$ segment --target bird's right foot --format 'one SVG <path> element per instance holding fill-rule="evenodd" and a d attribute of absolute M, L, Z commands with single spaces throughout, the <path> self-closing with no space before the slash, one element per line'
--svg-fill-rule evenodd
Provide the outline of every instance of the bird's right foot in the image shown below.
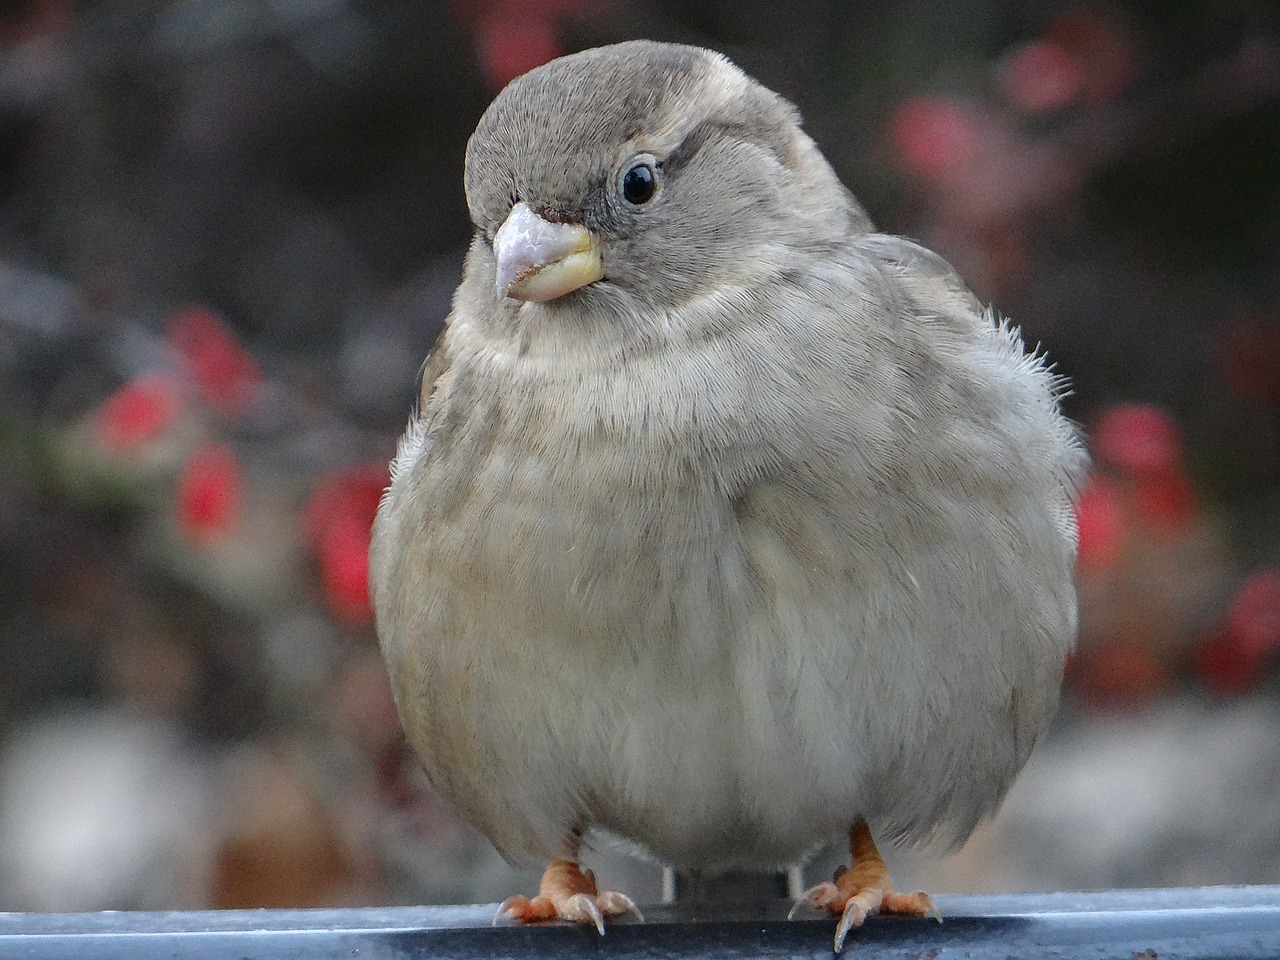
<path fill-rule="evenodd" d="M 526 923 L 561 919 L 595 926 L 601 935 L 605 934 L 604 922 L 606 917 L 613 917 L 630 912 L 643 922 L 643 915 L 629 896 L 611 891 L 600 891 L 591 870 L 582 871 L 577 863 L 566 860 L 555 860 L 549 864 L 541 879 L 539 893 L 533 898 L 517 895 L 507 898 L 499 907 L 494 919 L 494 924 L 504 914 Z"/>
<path fill-rule="evenodd" d="M 941 915 L 930 897 L 922 891 L 899 893 L 893 891 L 888 870 L 875 845 L 866 822 L 859 820 L 852 829 L 850 846 L 852 864 L 837 873 L 833 882 L 820 883 L 806 890 L 791 909 L 790 917 L 804 904 L 824 908 L 839 918 L 833 942 L 835 953 L 840 954 L 849 931 L 862 926 L 868 915 L 876 913 L 935 918 L 941 923 Z"/>

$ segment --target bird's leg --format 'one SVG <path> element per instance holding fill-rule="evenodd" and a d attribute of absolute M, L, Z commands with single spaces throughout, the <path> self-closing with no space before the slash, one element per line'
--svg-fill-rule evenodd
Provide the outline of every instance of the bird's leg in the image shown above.
<path fill-rule="evenodd" d="M 793 916 L 798 907 L 806 903 L 840 915 L 834 939 L 835 952 L 839 953 L 849 930 L 862 925 L 870 913 L 888 913 L 919 917 L 933 916 L 941 922 L 941 916 L 931 898 L 921 890 L 903 894 L 893 892 L 888 869 L 877 849 L 866 822 L 860 818 L 852 827 L 850 835 L 851 865 L 838 871 L 832 882 L 819 883 L 804 892 L 791 911 Z"/>
<path fill-rule="evenodd" d="M 595 926 L 601 935 L 605 934 L 604 919 L 630 912 L 643 922 L 643 917 L 633 901 L 626 895 L 611 891 L 599 891 L 593 871 L 583 871 L 575 860 L 552 860 L 541 877 L 539 894 L 531 899 L 520 895 L 509 897 L 499 907 L 494 922 L 505 913 L 521 922 L 536 922 L 557 919 L 562 919 Z M 573 843 L 575 857 L 577 844 Z"/>

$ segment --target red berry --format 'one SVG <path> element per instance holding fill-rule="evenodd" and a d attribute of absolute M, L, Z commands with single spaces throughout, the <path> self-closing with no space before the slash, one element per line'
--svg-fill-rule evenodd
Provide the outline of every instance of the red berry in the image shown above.
<path fill-rule="evenodd" d="M 1076 505 L 1076 517 L 1079 539 L 1078 566 L 1083 573 L 1094 573 L 1112 569 L 1122 555 L 1126 545 L 1128 534 L 1121 494 L 1112 482 L 1094 476 L 1082 493 Z"/>
<path fill-rule="evenodd" d="M 1055 19 L 1046 32 L 1046 38 L 1068 52 L 1081 67 L 1082 92 L 1094 102 L 1108 102 L 1131 87 L 1141 72 L 1141 53 L 1132 35 L 1119 19 L 1108 15 L 1099 10 L 1082 8 L 1064 14 Z"/>
<path fill-rule="evenodd" d="M 1062 109 L 1070 105 L 1078 98 L 1085 78 L 1081 64 L 1067 49 L 1052 40 L 1040 40 L 1021 47 L 1009 56 L 1001 72 L 1001 82 L 1008 100 L 1030 112 L 1044 112 Z"/>
<path fill-rule="evenodd" d="M 128 452 L 155 438 L 172 422 L 181 404 L 181 386 L 170 376 L 159 373 L 150 373 L 130 381 L 105 401 L 98 411 L 95 424 L 98 440 L 106 448 L 114 452 Z"/>
<path fill-rule="evenodd" d="M 1272 318 L 1254 314 L 1246 314 L 1239 317 L 1227 326 L 1220 340 L 1218 354 L 1219 365 L 1231 390 L 1242 399 L 1263 403 L 1280 403 L 1280 323 Z"/>
<path fill-rule="evenodd" d="M 1134 499 L 1137 515 L 1157 532 L 1174 532 L 1186 528 L 1196 516 L 1197 510 L 1194 491 L 1190 478 L 1180 471 L 1164 474 L 1150 475 L 1139 478 L 1134 489 Z"/>
<path fill-rule="evenodd" d="M 1131 711 L 1147 707 L 1170 685 L 1170 672 L 1149 647 L 1135 641 L 1119 640 L 1078 651 L 1069 664 L 1068 679 L 1087 701 L 1097 707 L 1108 710 Z"/>
<path fill-rule="evenodd" d="M 367 622 L 372 619 L 368 580 L 369 526 L 352 516 L 340 516 L 330 525 L 321 544 L 318 558 L 321 580 L 326 600 L 334 614 L 342 619 L 357 622 Z"/>
<path fill-rule="evenodd" d="M 245 350 L 216 313 L 205 308 L 193 307 L 178 313 L 172 318 L 168 332 L 168 341 L 187 373 L 196 384 L 202 399 L 217 411 L 229 416 L 238 415 L 256 399 L 262 378 L 257 362 Z"/>
<path fill-rule="evenodd" d="M 559 56 L 561 52 L 560 42 L 552 23 L 547 19 L 526 14 L 499 11 L 477 24 L 476 35 L 482 68 L 491 88 L 497 91 L 516 77 Z"/>
<path fill-rule="evenodd" d="M 1169 413 L 1156 406 L 1133 403 L 1116 406 L 1106 411 L 1097 422 L 1092 432 L 1091 449 L 1100 463 L 1130 475 L 1181 475 L 1184 460 L 1183 443 L 1180 427 Z"/>
<path fill-rule="evenodd" d="M 1255 687 L 1280 651 L 1280 569 L 1268 569 L 1251 576 L 1237 591 L 1217 632 L 1201 649 L 1197 658 L 1197 669 L 1211 687 L 1225 694 L 1241 694 Z"/>
<path fill-rule="evenodd" d="M 176 510 L 179 527 L 190 540 L 203 543 L 225 534 L 238 518 L 242 502 L 244 481 L 242 467 L 234 452 L 222 445 L 209 444 L 196 451 L 189 457 L 178 478 L 176 496 Z"/>
<path fill-rule="evenodd" d="M 317 557 L 322 588 L 331 611 L 340 619 L 361 623 L 371 621 L 372 613 L 368 593 L 368 556 L 371 528 L 381 497 L 389 482 L 387 466 L 379 463 L 362 465 L 326 476 L 317 482 L 302 513 L 303 532 Z"/>
<path fill-rule="evenodd" d="M 975 123 L 966 111 L 955 102 L 939 97 L 916 97 L 903 102 L 898 106 L 891 123 L 891 140 L 900 157 L 908 168 L 918 176 L 931 179 L 954 173 L 968 165 L 977 156 L 979 139 Z"/>

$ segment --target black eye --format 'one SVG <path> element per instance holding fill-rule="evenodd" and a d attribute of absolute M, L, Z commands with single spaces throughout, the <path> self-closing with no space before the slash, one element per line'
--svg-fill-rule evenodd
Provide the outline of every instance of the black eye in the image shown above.
<path fill-rule="evenodd" d="M 655 194 L 657 187 L 657 180 L 655 170 L 649 162 L 641 162 L 635 164 L 626 171 L 622 179 L 621 189 L 623 197 L 628 203 L 638 206 L 648 202 Z"/>

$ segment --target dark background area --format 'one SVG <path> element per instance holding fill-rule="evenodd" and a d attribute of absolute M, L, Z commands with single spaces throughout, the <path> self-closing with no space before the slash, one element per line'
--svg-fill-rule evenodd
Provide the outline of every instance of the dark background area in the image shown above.
<path fill-rule="evenodd" d="M 998 818 L 955 858 L 905 857 L 904 876 L 943 890 L 1280 881 L 1280 184 L 1280 17 L 1268 2 L 755 2 L 292 0 L 18 0 L 0 8 L 0 910 L 299 905 L 499 899 L 524 884 L 424 786 L 403 746 L 380 663 L 365 591 L 368 530 L 421 361 L 445 318 L 470 231 L 461 186 L 464 143 L 487 102 L 508 79 L 560 53 L 638 36 L 711 45 L 799 105 L 811 134 L 882 229 L 918 238 L 947 256 L 980 294 L 1046 349 L 1076 386 L 1068 408 L 1089 436 L 1096 473 L 1080 504 L 1082 629 L 1062 715 Z M 656 895 L 654 870 L 607 858 L 601 878 L 646 900 Z"/>

